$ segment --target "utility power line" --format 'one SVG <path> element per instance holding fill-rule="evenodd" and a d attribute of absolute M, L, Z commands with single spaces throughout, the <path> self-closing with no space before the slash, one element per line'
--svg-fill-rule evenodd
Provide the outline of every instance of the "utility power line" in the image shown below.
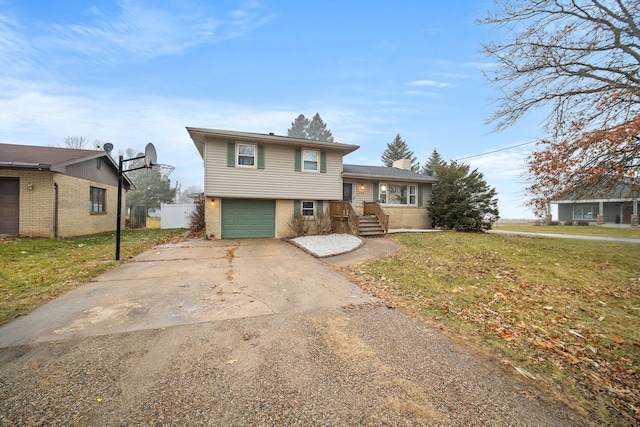
<path fill-rule="evenodd" d="M 538 140 L 534 140 L 534 141 L 527 142 L 511 146 L 482 153 L 468 156 L 456 159 L 453 160 L 455 161 L 464 160 L 466 159 L 478 157 L 490 154 L 515 148 L 526 145 L 533 144 L 539 142 Z"/>

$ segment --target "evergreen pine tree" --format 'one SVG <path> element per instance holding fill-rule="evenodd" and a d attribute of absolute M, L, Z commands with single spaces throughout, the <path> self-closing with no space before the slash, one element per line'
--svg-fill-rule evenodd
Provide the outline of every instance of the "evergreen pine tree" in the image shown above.
<path fill-rule="evenodd" d="M 455 162 L 448 163 L 444 162 L 436 167 L 436 174 L 439 180 L 438 184 L 434 186 L 429 204 L 430 212 L 434 226 L 458 231 L 475 232 L 480 232 L 491 229 L 492 225 L 500 217 L 497 205 L 497 193 L 495 188 L 490 188 L 484 179 L 483 174 L 476 169 L 470 172 L 468 165 Z"/>
<path fill-rule="evenodd" d="M 432 153 L 419 172 L 429 176 L 436 177 L 436 167 L 441 164 L 445 163 L 443 159 L 439 153 L 434 149 Z"/>
<path fill-rule="evenodd" d="M 411 167 L 412 171 L 417 171 L 418 167 L 416 163 L 417 158 L 413 156 L 414 153 L 409 148 L 405 141 L 401 138 L 400 134 L 397 134 L 393 141 L 387 144 L 387 149 L 382 153 L 381 159 L 384 166 L 392 167 L 395 160 L 406 159 L 411 159 Z"/>
<path fill-rule="evenodd" d="M 307 131 L 308 125 L 309 127 L 310 121 L 301 113 L 292 123 L 290 127 L 287 132 L 287 136 L 292 137 L 304 139 L 308 139 Z"/>
<path fill-rule="evenodd" d="M 334 140 L 331 132 L 318 113 L 316 113 L 308 125 L 306 129 L 307 139 L 318 141 L 330 142 L 334 142 Z"/>

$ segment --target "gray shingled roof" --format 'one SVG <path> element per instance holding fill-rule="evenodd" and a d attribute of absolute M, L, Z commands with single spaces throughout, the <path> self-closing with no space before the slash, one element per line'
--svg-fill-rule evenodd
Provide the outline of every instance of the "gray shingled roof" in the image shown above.
<path fill-rule="evenodd" d="M 627 182 L 622 182 L 612 185 L 597 187 L 599 186 L 591 186 L 587 188 L 577 188 L 560 197 L 556 200 L 554 200 L 550 203 L 576 203 L 587 200 L 630 200 L 637 196 L 637 192 L 634 196 L 631 183 Z M 633 186 L 637 190 L 637 184 Z"/>
<path fill-rule="evenodd" d="M 106 159 L 113 169 L 115 174 L 118 175 L 118 164 L 106 151 L 100 150 L 75 149 L 55 147 L 8 144 L 0 143 L 0 168 L 40 170 L 47 170 L 60 173 L 65 173 L 66 166 L 85 161 L 102 157 Z M 125 173 L 124 178 L 127 187 L 134 184 Z"/>
<path fill-rule="evenodd" d="M 343 177 L 370 178 L 378 178 L 410 181 L 431 182 L 437 182 L 437 178 L 407 170 L 391 167 L 377 166 L 361 165 L 343 164 Z"/>
<path fill-rule="evenodd" d="M 106 154 L 104 151 L 96 150 L 73 149 L 65 148 L 7 144 L 0 144 L 0 165 L 31 166 L 41 165 L 42 166 L 49 166 L 63 163 L 72 162 L 76 160 L 80 161 L 92 157 L 99 157 Z"/>

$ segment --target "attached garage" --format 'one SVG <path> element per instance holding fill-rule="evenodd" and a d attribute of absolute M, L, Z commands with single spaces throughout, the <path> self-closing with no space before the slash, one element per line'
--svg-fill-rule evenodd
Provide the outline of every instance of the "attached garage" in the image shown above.
<path fill-rule="evenodd" d="M 255 238 L 275 238 L 275 200 L 247 199 L 223 199 L 221 205 L 221 238 L 226 239 Z"/>
<path fill-rule="evenodd" d="M 18 178 L 0 178 L 0 234 L 19 234 L 19 186 L 20 182 Z"/>

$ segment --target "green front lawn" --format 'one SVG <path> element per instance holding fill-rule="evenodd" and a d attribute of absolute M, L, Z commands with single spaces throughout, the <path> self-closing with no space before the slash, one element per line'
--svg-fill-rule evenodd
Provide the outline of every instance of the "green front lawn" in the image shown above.
<path fill-rule="evenodd" d="M 397 305 L 441 322 L 449 328 L 472 339 L 479 336 L 482 342 L 495 350 L 519 372 L 533 376 L 532 382 L 545 384 L 551 390 L 558 390 L 584 412 L 609 425 L 640 424 L 640 260 L 636 244 L 491 234 L 442 233 L 404 234 L 397 236 L 402 248 L 393 255 L 352 268 L 348 272 L 353 281 Z M 563 227 L 534 227 L 540 229 Z"/>

